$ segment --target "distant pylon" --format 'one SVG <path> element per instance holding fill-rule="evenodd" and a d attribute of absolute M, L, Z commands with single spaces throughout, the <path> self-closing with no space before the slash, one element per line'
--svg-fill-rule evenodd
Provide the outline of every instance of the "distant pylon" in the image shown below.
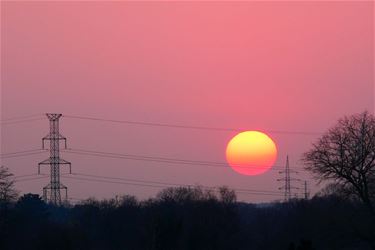
<path fill-rule="evenodd" d="M 304 196 L 305 200 L 309 199 L 310 194 L 308 190 L 307 183 L 307 181 L 304 181 Z"/>
<path fill-rule="evenodd" d="M 285 177 L 277 180 L 279 181 L 283 181 L 284 183 L 284 185 L 279 188 L 280 190 L 283 189 L 284 191 L 284 200 L 285 202 L 290 201 L 292 196 L 291 191 L 293 189 L 300 189 L 291 185 L 291 181 L 299 181 L 299 179 L 293 178 L 290 177 L 290 174 L 293 173 L 298 173 L 295 171 L 290 170 L 289 161 L 289 157 L 287 154 L 285 169 L 286 170 L 278 172 L 281 174 L 285 174 Z"/>
<path fill-rule="evenodd" d="M 43 161 L 38 164 L 38 174 L 40 174 L 40 165 L 50 165 L 50 183 L 43 188 L 43 199 L 47 202 L 51 203 L 55 205 L 61 205 L 62 203 L 61 194 L 60 190 L 65 188 L 65 197 L 64 202 L 67 198 L 67 187 L 60 183 L 60 165 L 69 165 L 70 172 L 71 174 L 71 163 L 60 158 L 60 142 L 62 139 L 65 143 L 65 148 L 67 148 L 66 138 L 61 135 L 59 131 L 59 120 L 62 114 L 54 114 L 48 113 L 47 116 L 49 120 L 50 126 L 50 130 L 49 134 L 42 139 L 43 149 L 45 148 L 45 141 L 48 140 L 50 141 L 50 157 Z"/>

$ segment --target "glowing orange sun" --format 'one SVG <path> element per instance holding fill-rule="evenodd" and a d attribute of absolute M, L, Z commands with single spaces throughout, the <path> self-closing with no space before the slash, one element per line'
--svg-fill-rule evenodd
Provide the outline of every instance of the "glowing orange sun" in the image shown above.
<path fill-rule="evenodd" d="M 226 150 L 226 158 L 229 165 L 237 172 L 244 175 L 257 175 L 262 174 L 266 172 L 272 167 L 276 160 L 277 154 L 277 150 L 276 146 L 274 142 L 269 136 L 264 133 L 256 131 L 246 131 L 238 134 L 231 139 L 228 144 Z"/>

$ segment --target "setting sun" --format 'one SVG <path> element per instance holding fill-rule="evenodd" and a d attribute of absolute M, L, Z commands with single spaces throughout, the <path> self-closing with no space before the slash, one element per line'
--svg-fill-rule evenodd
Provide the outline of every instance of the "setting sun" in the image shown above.
<path fill-rule="evenodd" d="M 269 136 L 264 133 L 256 131 L 246 131 L 238 134 L 230 140 L 227 146 L 226 152 L 226 156 L 228 164 L 237 172 L 244 175 L 258 175 L 266 172 L 272 167 L 275 162 L 277 155 L 277 150 L 276 146 L 274 142 Z"/>

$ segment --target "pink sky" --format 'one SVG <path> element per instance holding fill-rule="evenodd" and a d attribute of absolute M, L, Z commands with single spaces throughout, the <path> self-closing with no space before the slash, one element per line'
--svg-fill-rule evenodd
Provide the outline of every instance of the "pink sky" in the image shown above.
<path fill-rule="evenodd" d="M 1 119 L 32 114 L 49 112 L 117 119 L 216 127 L 228 127 L 250 129 L 323 132 L 344 115 L 374 109 L 374 41 L 373 2 L 304 2 L 45 2 L 1 2 Z M 225 162 L 225 145 L 235 133 L 158 128 L 74 120 L 65 118 L 61 122 L 61 129 L 71 147 L 123 153 L 187 159 Z M 241 188 L 277 191 L 278 170 L 257 177 L 241 176 L 229 168 L 218 169 L 206 167 L 166 166 L 160 163 L 115 160 L 64 154 L 63 157 L 73 163 L 73 171 L 102 175 L 146 180 L 214 186 L 225 185 Z M 41 139 L 48 131 L 47 120 L 1 127 L 2 153 L 39 148 Z M 69 187 L 69 195 L 83 199 L 88 196 L 111 197 L 117 194 L 130 193 L 142 198 L 154 195 L 158 190 L 152 188 L 88 182 L 67 179 L 62 182 Z M 300 156 L 317 137 L 311 136 L 269 133 L 278 146 L 279 152 L 276 165 L 284 165 L 288 153 L 293 168 L 301 169 Z M 17 175 L 35 173 L 37 164 L 49 155 L 38 155 L 29 157 L 3 160 L 2 164 L 7 166 Z M 48 179 L 20 183 L 16 186 L 23 192 L 40 192 Z M 240 200 L 255 201 L 269 201 L 276 197 L 239 195 Z M 310 176 L 302 171 L 299 178 L 310 180 Z"/>

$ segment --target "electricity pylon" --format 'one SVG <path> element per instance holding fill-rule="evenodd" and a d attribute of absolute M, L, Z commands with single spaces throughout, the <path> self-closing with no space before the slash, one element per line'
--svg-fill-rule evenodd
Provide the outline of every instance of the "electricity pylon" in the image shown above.
<path fill-rule="evenodd" d="M 289 162 L 289 156 L 287 155 L 285 170 L 281 171 L 279 171 L 279 174 L 285 174 L 285 177 L 280 179 L 277 179 L 277 181 L 283 181 L 284 183 L 284 185 L 280 187 L 279 186 L 279 190 L 284 190 L 284 200 L 285 202 L 290 201 L 292 196 L 291 191 L 293 189 L 300 189 L 297 187 L 295 187 L 291 185 L 291 182 L 294 181 L 300 181 L 299 179 L 295 178 L 291 178 L 290 174 L 293 173 L 297 173 L 297 172 L 290 169 Z"/>
<path fill-rule="evenodd" d="M 65 143 L 65 150 L 67 147 L 66 138 L 61 135 L 59 131 L 59 120 L 62 114 L 55 114 L 47 113 L 50 125 L 50 130 L 49 134 L 42 139 L 42 145 L 44 150 L 45 146 L 45 141 L 48 140 L 50 145 L 50 157 L 43 161 L 38 164 L 38 174 L 40 174 L 40 165 L 50 165 L 50 183 L 43 188 L 43 197 L 44 201 L 56 205 L 62 205 L 61 192 L 60 192 L 63 188 L 65 191 L 65 197 L 64 202 L 67 198 L 67 187 L 60 183 L 60 165 L 69 165 L 70 172 L 71 174 L 71 163 L 67 161 L 60 158 L 60 142 L 62 139 Z"/>

